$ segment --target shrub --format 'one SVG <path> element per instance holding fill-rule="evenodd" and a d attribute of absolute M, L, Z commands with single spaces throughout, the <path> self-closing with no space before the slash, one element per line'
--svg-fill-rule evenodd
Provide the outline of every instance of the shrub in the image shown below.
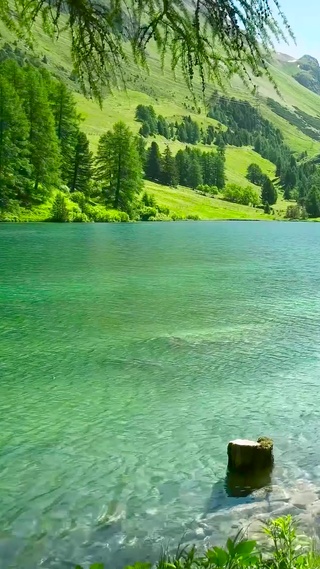
<path fill-rule="evenodd" d="M 121 211 L 120 213 L 119 211 L 120 216 L 120 220 L 122 223 L 125 222 L 129 222 L 130 220 L 129 215 L 125 212 Z"/>
<path fill-rule="evenodd" d="M 196 221 L 200 220 L 200 216 L 197 214 L 188 214 L 186 217 L 187 220 L 192 220 Z"/>
<path fill-rule="evenodd" d="M 67 201 L 65 197 L 62 192 L 57 192 L 57 193 L 53 202 L 51 213 L 51 220 L 55 222 L 68 222 L 70 219 L 70 212 L 68 208 Z"/>
<path fill-rule="evenodd" d="M 143 221 L 147 221 L 152 217 L 154 217 L 155 218 L 157 214 L 157 209 L 154 207 L 149 207 L 145 206 L 145 207 L 141 209 L 140 214 L 140 219 Z"/>
<path fill-rule="evenodd" d="M 158 207 L 156 201 L 156 200 L 153 194 L 149 194 L 146 192 L 144 192 L 142 196 L 141 201 L 145 206 L 149 207 L 153 207 L 157 208 Z"/>
<path fill-rule="evenodd" d="M 231 202 L 240 204 L 245 205 L 251 205 L 255 207 L 259 204 L 259 197 L 256 191 L 252 187 L 248 186 L 244 188 L 236 184 L 228 184 L 224 190 L 224 199 Z"/>
<path fill-rule="evenodd" d="M 256 185 L 261 186 L 263 183 L 265 175 L 263 173 L 259 165 L 253 163 L 248 166 L 246 177 L 250 181 Z"/>
<path fill-rule="evenodd" d="M 219 190 L 217 186 L 210 186 L 210 194 L 213 195 L 213 196 L 218 194 L 219 192 Z"/>
<path fill-rule="evenodd" d="M 80 207 L 82 211 L 83 211 L 86 205 L 86 199 L 85 195 L 81 192 L 79 191 L 77 191 L 70 194 L 70 198 L 73 202 L 78 204 Z"/>
<path fill-rule="evenodd" d="M 79 213 L 75 213 L 72 218 L 72 221 L 75 222 L 89 222 L 89 218 L 88 217 L 85 213 L 81 212 Z"/>
<path fill-rule="evenodd" d="M 158 210 L 159 214 L 164 214 L 162 215 L 168 216 L 170 215 L 170 211 L 168 207 L 162 206 L 158 206 Z"/>
<path fill-rule="evenodd" d="M 178 212 L 171 212 L 170 218 L 174 221 L 184 220 L 186 218 L 181 214 L 176 213 Z"/>
<path fill-rule="evenodd" d="M 206 184 L 201 184 L 197 186 L 196 191 L 200 192 L 201 193 L 206 194 L 210 193 L 210 186 Z"/>
<path fill-rule="evenodd" d="M 308 216 L 306 211 L 304 207 L 299 205 L 300 204 L 297 204 L 293 205 L 289 205 L 286 212 L 285 217 L 289 219 L 294 219 L 298 220 L 299 219 L 306 219 Z"/>

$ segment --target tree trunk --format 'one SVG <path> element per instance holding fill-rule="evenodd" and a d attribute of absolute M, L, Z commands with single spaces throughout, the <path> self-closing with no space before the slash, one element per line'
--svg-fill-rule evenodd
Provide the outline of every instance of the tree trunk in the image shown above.
<path fill-rule="evenodd" d="M 228 469 L 233 472 L 241 472 L 243 473 L 267 468 L 273 466 L 273 443 L 270 439 L 260 438 L 257 442 L 249 440 L 241 439 L 231 441 L 228 445 Z"/>

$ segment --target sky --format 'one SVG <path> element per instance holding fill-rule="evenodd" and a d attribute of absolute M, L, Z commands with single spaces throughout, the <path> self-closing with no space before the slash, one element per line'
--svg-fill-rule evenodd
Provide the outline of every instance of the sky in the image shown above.
<path fill-rule="evenodd" d="M 320 60 L 320 36 L 319 32 L 320 26 L 320 0 L 279 0 L 282 10 L 287 17 L 294 33 L 296 38 L 297 46 L 291 41 L 289 46 L 284 43 L 276 46 L 276 50 L 290 55 L 296 58 L 306 54 L 313 56 Z"/>

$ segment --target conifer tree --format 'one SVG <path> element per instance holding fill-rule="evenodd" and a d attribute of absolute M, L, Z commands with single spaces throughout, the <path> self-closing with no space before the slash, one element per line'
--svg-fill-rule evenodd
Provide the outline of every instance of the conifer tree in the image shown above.
<path fill-rule="evenodd" d="M 44 84 L 40 73 L 30 67 L 24 68 L 24 80 L 23 103 L 28 122 L 29 130 L 29 143 L 30 161 L 32 165 L 32 173 L 34 184 L 34 191 L 37 192 L 39 184 L 48 187 L 54 185 L 57 181 L 59 176 L 60 158 L 58 139 L 55 130 L 54 120 Z"/>
<path fill-rule="evenodd" d="M 73 160 L 79 140 L 79 130 L 78 130 L 80 119 L 78 115 L 74 98 L 71 92 L 62 81 L 54 81 L 52 85 L 49 96 L 53 111 L 55 123 L 56 133 L 60 143 L 61 157 L 61 177 L 64 182 L 68 183 L 70 164 Z"/>
<path fill-rule="evenodd" d="M 96 178 L 101 184 L 105 196 L 106 204 L 116 209 L 119 209 L 130 214 L 132 213 L 136 199 L 143 186 L 141 160 L 136 145 L 135 137 L 127 126 L 123 122 L 119 122 L 114 125 L 113 131 L 109 131 L 100 137 L 96 159 Z"/>
<path fill-rule="evenodd" d="M 89 142 L 85 133 L 78 131 L 76 138 L 76 142 L 68 169 L 68 178 L 67 183 L 71 192 L 80 191 L 85 194 L 88 193 L 90 185 L 90 181 L 93 171 L 93 155 L 89 148 Z"/>
<path fill-rule="evenodd" d="M 201 185 L 203 182 L 202 172 L 201 168 L 201 164 L 199 160 L 195 157 L 193 157 L 190 161 L 188 167 L 188 171 L 187 186 L 193 189 L 197 188 L 197 186 Z"/>
<path fill-rule="evenodd" d="M 148 151 L 147 155 L 145 171 L 145 175 L 147 179 L 157 182 L 159 182 L 161 178 L 161 156 L 158 144 L 154 141 L 153 141 Z"/>
<path fill-rule="evenodd" d="M 171 186 L 176 186 L 178 182 L 178 177 L 177 173 L 175 160 L 171 152 L 170 148 L 167 146 L 165 150 L 162 158 L 161 175 L 161 181 L 164 185 Z"/>
<path fill-rule="evenodd" d="M 30 174 L 30 164 L 28 158 L 28 124 L 26 116 L 22 107 L 21 102 L 13 87 L 4 77 L 0 75 L 0 208 L 5 208 L 9 199 L 21 199 L 27 187 Z"/>
<path fill-rule="evenodd" d="M 267 201 L 269 205 L 271 205 L 275 204 L 277 200 L 277 191 L 271 180 L 266 176 L 265 176 L 262 187 L 261 194 L 261 200 L 263 204 L 267 203 Z"/>

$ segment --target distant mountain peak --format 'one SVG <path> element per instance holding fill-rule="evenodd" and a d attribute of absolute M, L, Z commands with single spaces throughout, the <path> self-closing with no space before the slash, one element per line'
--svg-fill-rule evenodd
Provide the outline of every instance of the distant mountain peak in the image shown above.
<path fill-rule="evenodd" d="M 297 63 L 302 64 L 308 65 L 311 67 L 315 67 L 319 68 L 319 64 L 318 60 L 314 57 L 307 54 L 306 54 L 301 57 L 301 58 L 297 60 Z"/>
<path fill-rule="evenodd" d="M 320 95 L 320 68 L 318 60 L 314 57 L 307 54 L 301 57 L 301 58 L 296 60 L 295 64 L 297 68 L 297 71 L 294 75 L 294 77 L 297 81 L 308 89 Z"/>

